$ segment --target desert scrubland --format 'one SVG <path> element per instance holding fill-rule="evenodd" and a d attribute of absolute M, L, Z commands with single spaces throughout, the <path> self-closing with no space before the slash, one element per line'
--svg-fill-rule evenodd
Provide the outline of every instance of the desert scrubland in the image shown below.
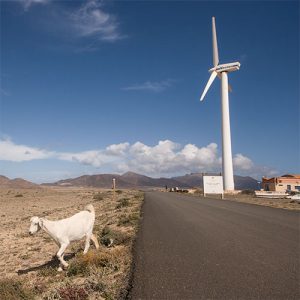
<path fill-rule="evenodd" d="M 87 188 L 57 188 L 47 187 L 32 189 L 0 189 L 0 196 L 1 211 L 0 216 L 0 241 L 1 245 L 0 258 L 0 291 L 1 299 L 117 299 L 125 296 L 131 270 L 132 256 L 132 246 L 139 222 L 141 205 L 144 197 L 142 192 L 135 190 L 117 190 L 114 194 L 111 190 Z M 84 240 L 71 243 L 65 253 L 65 258 L 69 264 L 68 269 L 61 272 L 57 272 L 58 262 L 55 256 L 58 248 L 48 234 L 41 230 L 33 236 L 29 236 L 30 217 L 35 216 L 44 217 L 51 220 L 56 220 L 68 217 L 84 209 L 85 204 L 92 203 L 96 211 L 96 217 L 94 231 L 101 246 L 97 251 L 92 244 L 88 253 L 83 256 Z"/>

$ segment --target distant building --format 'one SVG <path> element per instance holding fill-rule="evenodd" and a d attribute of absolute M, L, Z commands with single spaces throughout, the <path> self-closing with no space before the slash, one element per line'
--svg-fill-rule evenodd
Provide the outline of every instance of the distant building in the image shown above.
<path fill-rule="evenodd" d="M 288 174 L 278 177 L 269 178 L 263 177 L 262 180 L 262 189 L 266 191 L 273 191 L 280 192 L 291 191 L 295 192 L 300 191 L 300 174 Z"/>

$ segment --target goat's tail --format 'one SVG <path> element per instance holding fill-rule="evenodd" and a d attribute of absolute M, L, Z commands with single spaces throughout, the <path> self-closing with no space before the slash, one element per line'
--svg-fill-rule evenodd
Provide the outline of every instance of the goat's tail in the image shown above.
<path fill-rule="evenodd" d="M 95 214 L 95 210 L 92 204 L 87 204 L 89 205 L 86 205 L 84 209 L 88 211 L 93 214 Z"/>

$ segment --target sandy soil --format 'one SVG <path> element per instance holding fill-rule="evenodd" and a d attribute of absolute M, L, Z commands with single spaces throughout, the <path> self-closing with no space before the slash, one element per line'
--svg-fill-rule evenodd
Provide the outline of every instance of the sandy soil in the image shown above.
<path fill-rule="evenodd" d="M 1 213 L 0 218 L 0 243 L 4 245 L 0 254 L 0 276 L 11 276 L 16 275 L 18 271 L 43 264 L 50 260 L 55 253 L 57 247 L 43 231 L 34 236 L 30 236 L 28 232 L 31 216 L 46 217 L 53 220 L 70 216 L 83 208 L 85 204 L 91 202 L 91 192 L 82 190 L 60 190 L 47 188 L 35 190 L 29 189 L 25 190 L 1 190 L 0 195 Z"/>
<path fill-rule="evenodd" d="M 29 189 L 0 189 L 0 203 L 1 207 L 0 218 L 0 243 L 3 245 L 0 253 L 0 278 L 6 278 L 17 277 L 22 281 L 31 280 L 35 280 L 38 272 L 52 260 L 58 249 L 56 245 L 46 233 L 42 231 L 33 236 L 29 235 L 30 218 L 33 216 L 45 217 L 51 220 L 55 220 L 68 217 L 82 210 L 86 204 L 92 203 L 95 206 L 96 214 L 95 228 L 99 233 L 105 225 L 117 226 L 120 215 L 129 212 L 129 208 L 120 209 L 116 209 L 116 204 L 123 198 L 136 199 L 141 193 L 129 190 L 114 194 L 108 190 L 88 188 L 57 188 L 45 187 L 47 188 Z M 68 248 L 66 253 L 74 253 L 74 250 L 84 246 L 84 241 L 79 241 Z M 135 231 L 132 227 L 127 226 L 123 228 L 124 231 Z M 140 206 L 133 204 L 135 213 L 139 211 Z M 95 195 L 101 196 L 99 200 Z M 117 228 L 121 231 L 123 226 Z"/>

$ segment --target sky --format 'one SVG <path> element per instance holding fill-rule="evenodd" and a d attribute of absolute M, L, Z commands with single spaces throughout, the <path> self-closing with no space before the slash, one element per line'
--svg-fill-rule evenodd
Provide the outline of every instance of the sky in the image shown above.
<path fill-rule="evenodd" d="M 220 80 L 216 79 L 202 103 L 199 99 L 209 77 L 208 69 L 212 68 L 211 17 L 216 17 L 220 63 L 241 62 L 241 70 L 229 74 L 229 82 L 233 90 L 229 95 L 232 147 L 234 171 L 236 175 L 251 176 L 259 180 L 263 176 L 271 176 L 300 173 L 299 124 L 299 1 L 97 1 L 10 0 L 1 2 L 0 67 L 1 71 L 0 110 L 0 174 L 12 178 L 20 177 L 38 183 L 55 181 L 87 174 L 114 173 L 120 174 L 131 171 L 155 177 L 183 175 L 194 172 L 220 172 L 222 159 L 221 134 Z"/>

